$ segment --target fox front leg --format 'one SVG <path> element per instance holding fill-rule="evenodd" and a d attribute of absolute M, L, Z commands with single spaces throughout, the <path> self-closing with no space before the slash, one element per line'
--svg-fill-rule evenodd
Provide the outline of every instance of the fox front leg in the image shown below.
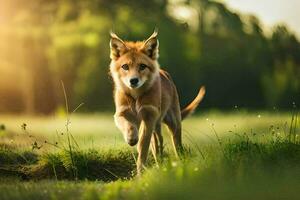
<path fill-rule="evenodd" d="M 137 144 L 138 142 L 138 129 L 139 123 L 135 113 L 130 110 L 132 109 L 128 108 L 126 109 L 124 109 L 115 113 L 114 118 L 115 123 L 118 128 L 122 133 L 125 140 L 130 146 L 133 146 Z"/>
<path fill-rule="evenodd" d="M 159 110 L 155 107 L 151 105 L 144 105 L 140 108 L 138 113 L 142 121 L 141 120 L 140 133 L 141 133 L 139 141 L 137 148 L 138 152 L 137 166 L 137 170 L 138 174 L 141 174 L 143 170 L 146 163 L 151 137 L 155 128 L 156 123 L 159 116 Z"/>

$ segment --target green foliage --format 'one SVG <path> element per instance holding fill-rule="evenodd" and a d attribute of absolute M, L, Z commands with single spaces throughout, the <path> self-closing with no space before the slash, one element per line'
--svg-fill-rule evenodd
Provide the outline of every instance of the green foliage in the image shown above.
<path fill-rule="evenodd" d="M 19 111 L 23 110 L 46 113 L 53 112 L 64 103 L 58 81 L 63 80 L 68 91 L 71 108 L 84 101 L 83 111 L 103 111 L 112 109 L 112 84 L 107 75 L 109 62 L 109 30 L 112 29 L 126 40 L 141 40 L 149 36 L 155 27 L 159 27 L 160 53 L 160 62 L 162 67 L 170 72 L 178 88 L 182 104 L 186 104 L 195 94 L 200 85 L 205 84 L 209 92 L 205 99 L 205 107 L 231 108 L 236 105 L 249 108 L 281 107 L 289 109 L 292 102 L 299 102 L 299 89 L 300 43 L 293 33 L 284 25 L 279 25 L 275 27 L 271 36 L 266 36 L 258 19 L 254 16 L 246 16 L 233 12 L 221 3 L 213 1 L 121 1 L 103 1 L 99 0 L 87 1 L 78 0 L 52 1 L 32 0 L 24 2 L 15 0 L 8 4 L 3 3 L 7 20 L 0 28 L 0 35 L 2 39 L 0 51 L 0 61 L 17 76 L 25 76 L 23 87 L 16 86 L 8 87 L 0 94 L 0 109 L 6 111 Z M 182 19 L 175 9 L 183 6 L 192 13 L 192 18 Z M 20 65 L 24 66 L 25 72 L 17 70 Z M 11 81 L 4 75 L 3 84 Z M 3 69 L 3 73 L 9 77 L 9 71 Z M 19 90 L 27 91 L 22 95 Z M 34 96 L 33 100 L 28 98 Z"/>

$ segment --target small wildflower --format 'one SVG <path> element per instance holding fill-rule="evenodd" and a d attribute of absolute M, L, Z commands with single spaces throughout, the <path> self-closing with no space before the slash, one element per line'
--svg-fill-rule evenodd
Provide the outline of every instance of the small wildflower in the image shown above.
<path fill-rule="evenodd" d="M 275 131 L 274 130 L 270 133 L 273 135 L 275 135 Z"/>
<path fill-rule="evenodd" d="M 277 136 L 280 136 L 280 132 L 277 132 Z"/>
<path fill-rule="evenodd" d="M 261 115 L 260 114 L 256 117 L 261 118 Z"/>
<path fill-rule="evenodd" d="M 37 149 L 41 149 L 42 145 L 39 146 L 37 142 L 38 141 L 34 141 L 34 143 L 32 145 L 32 150 Z"/>
<path fill-rule="evenodd" d="M 200 168 L 196 167 L 195 166 L 194 171 L 198 171 L 199 169 Z"/>
<path fill-rule="evenodd" d="M 27 126 L 26 122 L 25 124 L 24 122 L 21 126 L 22 130 L 24 130 L 25 131 Z"/>
<path fill-rule="evenodd" d="M 34 143 L 32 145 L 32 150 L 36 149 L 38 146 L 37 142 L 35 140 Z"/>
<path fill-rule="evenodd" d="M 209 118 L 206 118 L 206 121 L 209 121 Z"/>

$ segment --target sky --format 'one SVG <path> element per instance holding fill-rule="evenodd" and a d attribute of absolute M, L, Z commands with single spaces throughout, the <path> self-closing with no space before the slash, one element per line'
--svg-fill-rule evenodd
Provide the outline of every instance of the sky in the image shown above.
<path fill-rule="evenodd" d="M 242 13 L 253 14 L 258 17 L 266 28 L 271 28 L 274 24 L 283 23 L 287 24 L 291 31 L 294 31 L 300 38 L 300 0 L 218 0 L 221 2 L 225 2 L 229 8 L 231 8 Z"/>

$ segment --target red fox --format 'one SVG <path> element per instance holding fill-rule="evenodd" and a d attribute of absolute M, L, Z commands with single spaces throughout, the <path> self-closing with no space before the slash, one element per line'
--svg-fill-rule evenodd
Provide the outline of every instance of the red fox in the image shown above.
<path fill-rule="evenodd" d="M 162 122 L 166 124 L 172 134 L 172 141 L 177 153 L 183 150 L 182 143 L 182 138 L 181 121 L 194 111 L 205 95 L 205 88 L 201 87 L 197 96 L 187 107 L 181 110 L 180 107 L 178 94 L 175 85 L 167 72 L 161 69 L 158 62 L 159 52 L 159 43 L 157 38 L 158 34 L 156 30 L 147 40 L 135 42 L 124 41 L 115 34 L 111 32 L 110 49 L 110 56 L 111 60 L 110 67 L 110 72 L 113 78 L 114 84 L 114 98 L 116 110 L 114 117 L 115 123 L 118 128 L 123 134 L 125 141 L 131 146 L 137 145 L 138 154 L 137 163 L 137 172 L 141 173 L 146 162 L 150 143 L 152 143 L 154 153 L 161 155 L 163 150 L 163 138 L 161 132 L 161 126 Z"/>

